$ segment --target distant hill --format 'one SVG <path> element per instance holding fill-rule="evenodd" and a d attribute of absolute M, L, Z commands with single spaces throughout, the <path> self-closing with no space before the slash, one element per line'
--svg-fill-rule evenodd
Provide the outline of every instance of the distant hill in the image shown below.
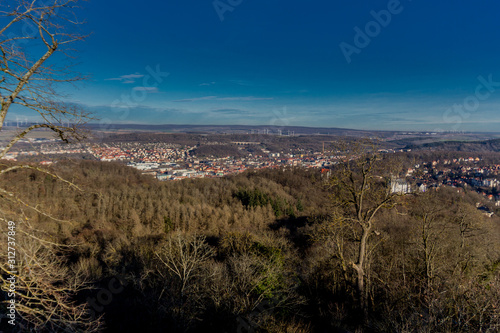
<path fill-rule="evenodd" d="M 429 143 L 417 144 L 410 144 L 405 147 L 407 148 L 417 150 L 433 150 L 452 151 L 475 152 L 500 152 L 500 139 L 492 139 L 494 140 L 471 141 L 446 141 Z"/>
<path fill-rule="evenodd" d="M 101 129 L 98 125 L 90 125 L 91 128 L 100 133 L 100 139 L 105 142 L 166 142 L 188 146 L 212 144 L 230 145 L 235 142 L 259 142 L 260 146 L 275 152 L 297 148 L 318 151 L 332 149 L 334 141 L 362 138 L 378 138 L 383 148 L 387 148 L 438 151 L 489 152 L 500 152 L 500 140 L 497 133 L 440 133 L 381 131 L 371 131 L 337 128 L 322 128 L 291 126 L 283 127 L 232 125 L 162 125 L 119 124 L 112 125 L 106 130 Z"/>
<path fill-rule="evenodd" d="M 217 134 L 271 134 L 276 135 L 281 133 L 283 135 L 332 135 L 351 136 L 366 137 L 372 136 L 381 137 L 389 137 L 395 134 L 397 131 L 370 131 L 340 128 L 321 128 L 313 127 L 291 126 L 256 125 L 257 126 L 243 125 L 177 125 L 173 124 L 153 125 L 131 124 L 112 124 L 108 125 L 104 128 L 98 124 L 88 124 L 91 129 L 99 131 L 139 131 L 156 132 L 179 133 Z"/>

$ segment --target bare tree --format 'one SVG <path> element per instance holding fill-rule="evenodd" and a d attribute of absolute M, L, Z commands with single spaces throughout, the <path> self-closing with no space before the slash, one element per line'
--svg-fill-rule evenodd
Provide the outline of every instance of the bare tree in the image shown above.
<path fill-rule="evenodd" d="M 82 76 L 72 71 L 70 62 L 73 43 L 83 40 L 86 36 L 78 32 L 81 22 L 76 18 L 75 11 L 78 0 L 18 0 L 0 4 L 0 17 L 5 24 L 0 27 L 0 68 L 2 75 L 0 82 L 0 130 L 2 130 L 8 113 L 14 106 L 36 115 L 40 122 L 27 127 L 15 134 L 0 152 L 0 158 L 4 157 L 14 144 L 30 132 L 36 129 L 43 128 L 51 130 L 61 139 L 66 142 L 73 138 L 79 138 L 80 134 L 77 129 L 89 120 L 89 115 L 79 106 L 64 101 L 57 91 L 63 83 L 72 83 L 83 79 Z"/>
<path fill-rule="evenodd" d="M 416 225 L 418 228 L 418 240 L 417 244 L 421 254 L 422 262 L 424 265 L 424 272 L 427 290 L 431 290 L 433 282 L 436 276 L 437 266 L 436 268 L 438 254 L 442 253 L 443 243 L 442 239 L 446 228 L 446 209 L 438 199 L 436 191 L 426 193 L 418 198 L 410 211 L 410 215 L 414 217 L 417 221 Z"/>
<path fill-rule="evenodd" d="M 347 153 L 344 161 L 338 164 L 334 170 L 329 180 L 329 185 L 332 191 L 332 199 L 335 206 L 343 215 L 337 217 L 359 229 L 359 242 L 355 259 L 350 262 L 350 266 L 355 270 L 357 278 L 356 283 L 360 301 L 360 305 L 366 314 L 368 297 L 366 287 L 367 265 L 370 253 L 369 243 L 370 237 L 380 233 L 376 229 L 375 224 L 377 215 L 382 209 L 393 207 L 398 193 L 392 193 L 389 186 L 389 181 L 392 169 L 398 169 L 394 166 L 390 166 L 387 161 L 383 161 L 376 149 L 376 145 L 369 141 L 360 141 L 340 149 Z"/>
<path fill-rule="evenodd" d="M 183 297 L 190 281 L 197 276 L 205 262 L 214 255 L 210 247 L 205 241 L 205 237 L 201 236 L 184 236 L 180 233 L 176 233 L 168 238 L 163 245 L 155 254 L 170 273 L 178 277 L 180 281 L 180 289 L 181 297 Z"/>
<path fill-rule="evenodd" d="M 87 287 L 85 281 L 77 272 L 73 272 L 67 265 L 62 257 L 56 253 L 65 250 L 66 246 L 45 239 L 43 233 L 36 229 L 27 222 L 8 222 L 5 218 L 0 218 L 2 222 L 11 225 L 15 224 L 17 237 L 8 237 L 6 231 L 0 234 L 1 244 L 8 244 L 8 239 L 15 239 L 16 267 L 15 271 L 9 268 L 6 252 L 0 253 L 0 279 L 2 290 L 6 292 L 15 293 L 16 311 L 21 320 L 16 319 L 16 327 L 22 331 L 51 332 L 97 332 L 100 326 L 100 319 L 92 320 L 85 304 L 78 304 L 75 298 L 76 294 Z"/>
<path fill-rule="evenodd" d="M 90 119 L 90 115 L 77 105 L 65 102 L 63 96 L 57 93 L 63 84 L 72 84 L 84 78 L 72 70 L 71 45 L 84 39 L 85 35 L 79 32 L 81 24 L 76 14 L 78 0 L 14 0 L 0 2 L 0 131 L 3 131 L 7 115 L 12 111 L 22 111 L 24 116 L 34 115 L 33 121 L 9 135 L 4 147 L 0 147 L 0 159 L 4 158 L 14 145 L 33 130 L 42 129 L 50 130 L 65 143 L 82 137 L 81 126 Z M 0 185 L 0 198 L 3 202 L 0 211 L 2 225 L 6 226 L 13 221 L 18 221 L 18 230 L 22 232 L 16 240 L 17 276 L 18 287 L 16 294 L 18 305 L 17 310 L 23 320 L 21 324 L 28 330 L 58 332 L 95 331 L 99 324 L 88 320 L 86 305 L 76 305 L 74 297 L 85 284 L 76 278 L 72 279 L 75 275 L 67 269 L 64 260 L 58 256 L 58 245 L 48 240 L 47 234 L 37 234 L 32 228 L 25 228 L 29 223 L 27 216 L 22 214 L 24 208 L 28 208 L 55 221 L 61 221 L 45 212 L 37 205 L 26 201 L 14 190 L 8 190 Z M 50 171 L 31 164 L 10 165 L 0 164 L 0 180 L 10 172 L 28 169 L 46 174 L 75 188 L 79 187 Z M 3 291 L 9 290 L 9 285 L 6 276 L 15 276 L 6 264 L 8 260 L 2 260 L 0 266 Z"/>
<path fill-rule="evenodd" d="M 87 37 L 78 31 L 81 23 L 75 16 L 78 0 L 18 0 L 0 4 L 0 22 L 5 22 L 0 27 L 0 69 L 2 73 L 0 80 L 0 131 L 2 131 L 7 115 L 12 108 L 33 114 L 41 121 L 31 124 L 11 135 L 5 146 L 0 148 L 0 160 L 4 157 L 16 143 L 33 130 L 46 129 L 53 131 L 64 142 L 81 138 L 84 132 L 79 129 L 90 119 L 90 115 L 77 105 L 65 102 L 62 96 L 57 94 L 57 90 L 62 84 L 73 83 L 83 79 L 81 75 L 73 72 L 71 68 L 71 45 Z M 7 173 L 21 169 L 29 169 L 46 174 L 56 179 L 63 181 L 76 189 L 76 186 L 46 169 L 27 164 L 23 165 L 4 166 L 0 172 L 0 178 Z M 0 199 L 30 207 L 39 213 L 46 215 L 30 203 L 25 202 L 12 192 L 0 187 Z"/>
<path fill-rule="evenodd" d="M 454 222 L 456 223 L 459 228 L 461 243 L 461 248 L 464 249 L 467 243 L 466 244 L 467 239 L 473 235 L 474 231 L 478 230 L 478 222 L 480 215 L 478 210 L 462 201 L 458 202 L 458 208 Z"/>

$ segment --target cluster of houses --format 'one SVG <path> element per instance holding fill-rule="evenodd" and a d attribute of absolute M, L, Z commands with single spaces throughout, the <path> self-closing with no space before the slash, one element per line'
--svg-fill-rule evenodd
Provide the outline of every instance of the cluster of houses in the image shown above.
<path fill-rule="evenodd" d="M 193 150 L 197 147 L 182 147 L 159 143 L 142 145 L 118 143 L 114 145 L 109 144 L 93 146 L 90 151 L 95 158 L 102 161 L 122 161 L 146 174 L 154 176 L 160 180 L 178 180 L 188 178 L 220 177 L 225 175 L 239 173 L 249 169 L 271 168 L 285 166 L 293 166 L 322 168 L 328 167 L 337 161 L 339 157 L 335 156 L 327 156 L 319 152 L 307 154 L 300 150 L 287 152 L 271 152 L 262 148 L 262 154 L 250 154 L 242 157 L 206 158 L 202 159 L 195 156 Z M 254 144 L 252 143 L 239 143 L 243 144 Z"/>
<path fill-rule="evenodd" d="M 89 150 L 92 155 L 97 159 L 103 161 L 124 161 L 133 162 L 156 163 L 160 163 L 168 161 L 181 161 L 190 156 L 189 152 L 194 148 L 190 147 L 183 148 L 167 143 L 150 143 L 146 144 L 132 143 L 118 143 L 114 144 L 109 144 L 93 145 Z"/>
<path fill-rule="evenodd" d="M 395 178 L 391 179 L 390 185 L 392 193 L 405 193 L 424 192 L 429 188 L 438 188 L 442 186 L 448 186 L 456 188 L 458 192 L 463 192 L 463 189 L 468 188 L 476 191 L 484 196 L 484 202 L 488 202 L 493 203 L 495 207 L 500 207 L 500 181 L 496 178 L 500 173 L 500 164 L 487 165 L 484 163 L 480 163 L 481 159 L 477 157 L 470 157 L 468 158 L 446 159 L 442 161 L 436 160 L 426 163 L 418 164 L 413 167 L 408 169 L 404 178 Z M 493 212 L 483 203 L 478 203 L 478 209 L 482 210 L 485 215 L 492 216 Z"/>
<path fill-rule="evenodd" d="M 82 154 L 90 152 L 87 147 L 81 145 L 73 144 L 60 145 L 62 144 L 54 143 L 56 139 L 52 139 L 36 140 L 30 139 L 22 141 L 25 143 L 38 144 L 40 146 L 32 146 L 28 149 L 24 148 L 10 151 L 2 158 L 8 160 L 17 161 L 19 158 L 32 156 L 49 155 L 78 154 Z M 52 161 L 43 161 L 47 164 Z M 49 144 L 42 144 L 39 143 L 45 143 L 49 141 Z"/>

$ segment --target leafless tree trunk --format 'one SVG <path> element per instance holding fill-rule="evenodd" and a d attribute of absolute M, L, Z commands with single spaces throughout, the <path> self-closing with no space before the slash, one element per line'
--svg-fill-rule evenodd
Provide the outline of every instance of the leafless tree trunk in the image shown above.
<path fill-rule="evenodd" d="M 71 58 L 70 53 L 70 45 L 86 37 L 76 31 L 81 23 L 77 19 L 74 12 L 78 0 L 51 0 L 47 1 L 37 0 L 30 1 L 24 0 L 18 0 L 0 4 L 0 16 L 6 23 L 0 30 L 0 68 L 2 75 L 0 82 L 0 131 L 2 130 L 8 113 L 12 106 L 16 105 L 28 112 L 33 112 L 39 121 L 14 135 L 5 147 L 0 152 L 0 158 L 4 157 L 16 142 L 35 129 L 44 128 L 54 131 L 57 136 L 64 141 L 79 137 L 78 127 L 86 122 L 90 117 L 84 110 L 76 105 L 64 102 L 62 98 L 57 93 L 56 88 L 64 83 L 71 83 L 84 79 L 81 75 L 74 73 L 71 69 L 71 64 L 59 59 L 52 61 L 53 54 L 63 54 L 66 61 Z M 35 42 L 43 45 L 45 49 L 36 46 Z"/>
<path fill-rule="evenodd" d="M 206 244 L 204 237 L 192 236 L 184 236 L 177 232 L 176 234 L 169 237 L 166 242 L 155 254 L 162 264 L 166 267 L 168 271 L 172 273 L 179 278 L 181 284 L 180 291 L 181 297 L 183 297 L 190 281 L 200 272 L 202 264 L 208 260 L 213 254 L 213 252 L 208 244 Z"/>
<path fill-rule="evenodd" d="M 478 212 L 469 206 L 461 202 L 459 205 L 455 222 L 458 225 L 460 234 L 461 242 L 461 247 L 463 250 L 466 246 L 466 241 L 477 228 L 476 222 L 478 218 Z"/>
<path fill-rule="evenodd" d="M 14 271 L 9 267 L 6 252 L 2 252 L 0 256 L 0 275 L 1 289 L 6 293 L 12 292 L 11 285 L 14 280 L 15 292 L 16 310 L 22 320 L 16 319 L 16 324 L 22 331 L 53 332 L 98 332 L 100 321 L 91 319 L 90 314 L 85 304 L 77 304 L 74 298 L 77 292 L 87 287 L 83 278 L 68 269 L 67 265 L 56 252 L 65 250 L 65 246 L 43 239 L 42 234 L 35 229 L 26 221 L 12 221 L 16 226 L 16 237 L 10 237 L 16 240 L 14 248 L 16 252 L 16 270 Z M 7 244 L 7 233 L 2 231 L 0 238 L 3 244 Z M 3 225 L 8 224 L 6 219 L 0 218 Z"/>
<path fill-rule="evenodd" d="M 366 316 L 368 304 L 368 297 L 366 287 L 366 272 L 369 253 L 369 238 L 378 233 L 374 225 L 377 215 L 381 209 L 393 207 L 397 193 L 391 193 L 386 180 L 390 171 L 388 165 L 381 167 L 381 157 L 377 153 L 375 145 L 369 142 L 361 142 L 352 145 L 350 149 L 344 147 L 344 151 L 348 150 L 344 161 L 337 166 L 329 181 L 329 185 L 333 192 L 332 198 L 335 205 L 344 210 L 344 220 L 358 226 L 361 231 L 358 247 L 357 256 L 351 263 L 357 277 L 356 282 L 360 304 Z"/>
<path fill-rule="evenodd" d="M 0 160 L 4 157 L 17 142 L 34 130 L 43 129 L 51 130 L 62 140 L 66 142 L 83 137 L 79 128 L 91 118 L 80 106 L 64 102 L 64 96 L 57 95 L 57 90 L 62 84 L 75 82 L 84 78 L 71 70 L 71 45 L 86 38 L 78 30 L 81 23 L 76 16 L 78 0 L 14 0 L 0 2 L 0 18 L 4 25 L 0 25 L 0 131 L 4 130 L 4 125 L 7 116 L 14 106 L 26 113 L 36 115 L 31 124 L 11 135 L 4 146 L 0 148 Z M 27 208 L 56 221 L 61 221 L 40 209 L 38 205 L 23 200 L 19 194 L 0 186 L 0 199 L 4 204 L 0 209 L 3 236 L 9 221 L 20 221 L 19 230 L 24 232 L 16 240 L 19 265 L 17 298 L 19 302 L 17 310 L 22 317 L 27 330 L 46 330 L 56 332 L 91 332 L 96 330 L 100 323 L 89 321 L 86 306 L 74 304 L 74 296 L 84 285 L 83 281 L 72 280 L 62 260 L 55 254 L 57 245 L 50 242 L 42 234 L 36 235 L 34 230 L 22 227 L 30 222 L 25 216 L 20 216 L 15 212 Z M 0 181 L 9 172 L 27 169 L 46 174 L 75 188 L 79 187 L 50 171 L 34 165 L 10 165 L 0 164 Z M 7 260 L 0 262 L 3 291 L 7 284 L 5 277 L 11 270 L 5 264 Z M 55 53 L 62 56 L 55 59 Z M 11 209 L 16 206 L 20 209 Z"/>

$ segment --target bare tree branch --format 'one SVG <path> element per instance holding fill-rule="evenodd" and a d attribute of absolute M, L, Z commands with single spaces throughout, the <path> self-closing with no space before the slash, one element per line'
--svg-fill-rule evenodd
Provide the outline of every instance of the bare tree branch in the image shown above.
<path fill-rule="evenodd" d="M 66 102 L 63 96 L 57 93 L 62 83 L 72 84 L 84 78 L 79 74 L 73 72 L 70 63 L 71 45 L 87 37 L 77 31 L 82 23 L 76 17 L 77 4 L 85 0 L 12 0 L 0 2 L 0 18 L 4 25 L 0 27 L 0 132 L 3 128 L 4 123 L 9 112 L 14 105 L 26 112 L 35 113 L 37 124 L 30 125 L 11 136 L 6 147 L 1 150 L 0 159 L 4 157 L 16 143 L 34 130 L 43 129 L 52 131 L 64 142 L 82 138 L 81 127 L 92 117 L 79 106 Z M 101 321 L 92 319 L 85 303 L 75 303 L 75 295 L 85 286 L 85 282 L 76 274 L 70 274 L 63 259 L 58 256 L 60 246 L 33 228 L 26 228 L 30 222 L 24 214 L 24 210 L 31 210 L 54 221 L 74 223 L 73 221 L 64 221 L 48 214 L 39 205 L 29 203 L 18 194 L 9 189 L 0 188 L 0 197 L 10 210 L 6 212 L 0 210 L 1 214 L 15 215 L 18 210 L 24 218 L 15 229 L 24 236 L 16 238 L 16 249 L 19 256 L 17 273 L 10 272 L 7 268 L 6 252 L 0 254 L 0 283 L 3 291 L 8 290 L 7 276 L 15 274 L 16 283 L 16 310 L 22 319 L 19 323 L 21 331 L 74 332 L 97 332 Z M 19 170 L 25 169 L 43 173 L 80 191 L 80 187 L 49 170 L 31 165 L 4 166 L 0 171 L 0 177 Z M 6 233 L 1 231 L 0 236 L 6 241 Z M 31 43 L 36 41 L 41 47 L 33 47 Z M 6 217 L 2 217 L 0 221 L 10 223 Z M 56 60 L 54 54 L 61 54 Z"/>

